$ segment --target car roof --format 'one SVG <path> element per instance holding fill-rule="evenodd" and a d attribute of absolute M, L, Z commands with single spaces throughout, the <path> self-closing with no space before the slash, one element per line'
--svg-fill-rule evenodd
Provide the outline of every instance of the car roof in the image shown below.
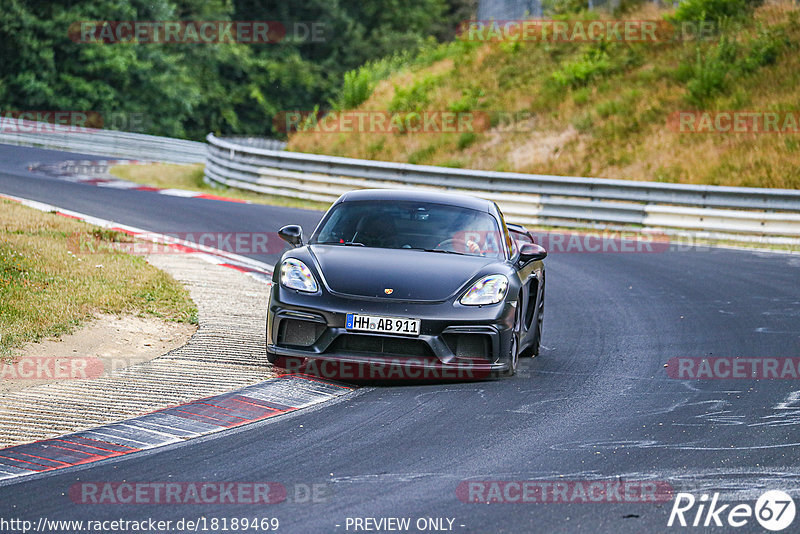
<path fill-rule="evenodd" d="M 426 190 L 377 189 L 356 190 L 346 193 L 340 197 L 339 202 L 360 201 L 378 201 L 387 200 L 396 201 L 429 202 L 450 205 L 483 211 L 492 212 L 493 205 L 491 201 L 474 197 L 468 195 Z"/>

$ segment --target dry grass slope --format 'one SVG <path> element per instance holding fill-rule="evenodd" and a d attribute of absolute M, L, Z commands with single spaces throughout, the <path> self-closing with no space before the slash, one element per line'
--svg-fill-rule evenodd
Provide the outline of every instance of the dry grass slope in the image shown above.
<path fill-rule="evenodd" d="M 411 66 L 380 83 L 358 110 L 484 110 L 526 114 L 530 117 L 508 129 L 497 125 L 483 132 L 399 134 L 299 132 L 290 138 L 289 150 L 363 158 L 479 169 L 685 183 L 784 188 L 800 188 L 800 133 L 681 134 L 666 127 L 671 113 L 683 110 L 799 111 L 800 63 L 800 9 L 790 1 L 768 1 L 747 19 L 724 26 L 712 40 L 651 43 L 592 43 L 492 42 L 463 47 L 462 53 L 422 66 Z M 632 20 L 662 19 L 672 13 L 649 4 L 623 17 Z M 583 13 L 577 17 L 603 16 Z"/>

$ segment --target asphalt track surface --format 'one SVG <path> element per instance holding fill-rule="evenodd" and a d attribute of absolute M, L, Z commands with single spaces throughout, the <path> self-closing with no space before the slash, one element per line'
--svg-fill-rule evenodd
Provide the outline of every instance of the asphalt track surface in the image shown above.
<path fill-rule="evenodd" d="M 666 527 L 672 503 L 470 503 L 460 501 L 455 491 L 462 481 L 588 481 L 592 480 L 661 481 L 695 494 L 719 492 L 727 504 L 751 504 L 766 489 L 785 489 L 797 499 L 800 482 L 800 384 L 797 380 L 678 380 L 669 378 L 664 366 L 671 357 L 737 356 L 755 357 L 800 356 L 800 260 L 797 256 L 708 248 L 650 253 L 551 253 L 547 265 L 547 305 L 541 356 L 521 362 L 519 374 L 511 379 L 450 384 L 395 384 L 364 387 L 334 403 L 173 446 L 19 480 L 0 487 L 0 518 L 111 520 L 205 518 L 279 518 L 279 533 L 354 532 L 353 518 L 411 518 L 411 533 L 418 518 L 451 518 L 454 532 L 632 532 L 709 531 L 702 528 Z M 0 191 L 155 231 L 273 231 L 283 224 L 300 222 L 309 231 L 320 213 L 283 208 L 171 197 L 143 191 L 124 191 L 64 182 L 27 172 L 27 163 L 76 158 L 66 153 L 0 146 Z M 288 500 L 267 506 L 174 504 L 144 505 L 74 504 L 68 495 L 71 485 L 88 481 L 196 482 L 275 481 L 289 489 Z M 295 491 L 320 483 L 317 503 L 295 496 Z M 752 517 L 744 528 L 722 528 L 715 531 L 762 532 Z M 787 532 L 798 528 L 799 516 Z"/>

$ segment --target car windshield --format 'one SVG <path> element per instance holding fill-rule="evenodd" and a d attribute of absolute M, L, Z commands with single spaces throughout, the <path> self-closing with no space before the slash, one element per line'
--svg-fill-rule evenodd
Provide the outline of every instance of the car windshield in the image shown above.
<path fill-rule="evenodd" d="M 423 250 L 428 252 L 449 253 L 502 258 L 502 236 L 496 219 L 486 212 L 456 206 L 432 203 L 399 201 L 352 201 L 341 203 L 335 206 L 323 224 L 311 238 L 310 243 L 383 248 Z"/>

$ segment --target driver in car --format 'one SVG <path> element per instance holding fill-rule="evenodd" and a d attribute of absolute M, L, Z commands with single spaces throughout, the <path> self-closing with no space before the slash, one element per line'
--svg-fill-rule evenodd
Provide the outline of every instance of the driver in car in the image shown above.
<path fill-rule="evenodd" d="M 488 253 L 496 253 L 498 249 L 497 246 L 497 238 L 495 232 L 482 230 L 475 230 L 473 231 L 466 231 L 461 234 L 454 239 L 458 243 L 464 242 L 465 246 L 464 252 L 468 252 L 473 254 L 484 255 Z"/>

